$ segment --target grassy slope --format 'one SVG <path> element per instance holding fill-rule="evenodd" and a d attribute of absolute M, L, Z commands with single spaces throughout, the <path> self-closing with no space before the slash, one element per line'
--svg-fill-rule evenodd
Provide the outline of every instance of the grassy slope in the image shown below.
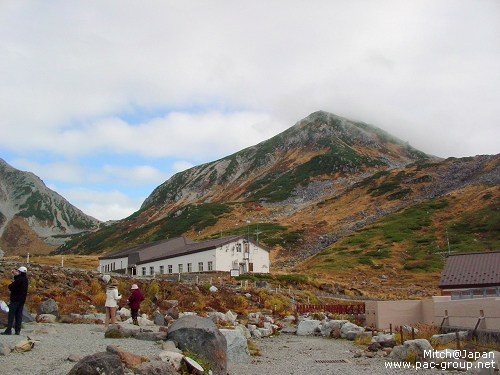
<path fill-rule="evenodd" d="M 429 293 L 434 294 L 438 293 L 437 286 L 448 248 L 454 252 L 487 251 L 500 250 L 500 192 L 498 187 L 473 186 L 459 192 L 413 206 L 387 216 L 373 224 L 325 249 L 313 257 L 303 262 L 299 268 L 301 272 L 343 282 L 347 287 L 364 290 L 375 297 L 418 297 Z M 387 285 L 382 291 L 380 285 Z M 388 278 L 381 278 L 383 274 Z"/>

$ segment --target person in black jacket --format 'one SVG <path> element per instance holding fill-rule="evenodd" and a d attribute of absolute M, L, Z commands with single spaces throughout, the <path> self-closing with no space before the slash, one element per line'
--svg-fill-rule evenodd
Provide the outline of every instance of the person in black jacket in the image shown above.
<path fill-rule="evenodd" d="M 12 334 L 12 329 L 15 319 L 15 325 L 14 327 L 16 335 L 20 335 L 22 322 L 23 310 L 27 295 L 29 282 L 26 274 L 27 272 L 27 267 L 22 266 L 13 271 L 14 275 L 14 280 L 8 287 L 10 291 L 10 300 L 8 316 L 8 323 L 5 331 L 0 334 L 8 335 Z"/>

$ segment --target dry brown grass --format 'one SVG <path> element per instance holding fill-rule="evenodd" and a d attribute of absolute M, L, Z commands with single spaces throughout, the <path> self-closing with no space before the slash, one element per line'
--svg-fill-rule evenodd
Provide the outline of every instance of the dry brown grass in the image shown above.
<path fill-rule="evenodd" d="M 95 270 L 97 269 L 99 264 L 98 255 L 90 255 L 86 256 L 80 255 L 53 255 L 31 255 L 29 258 L 29 263 L 34 264 L 56 266 L 61 266 L 72 268 Z M 10 256 L 4 257 L 1 259 L 7 260 L 26 263 L 28 258 L 24 255 L 25 256 Z"/>

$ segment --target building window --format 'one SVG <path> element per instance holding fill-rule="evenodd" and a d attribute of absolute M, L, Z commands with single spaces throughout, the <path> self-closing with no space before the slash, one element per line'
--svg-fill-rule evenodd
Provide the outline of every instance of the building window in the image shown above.
<path fill-rule="evenodd" d="M 159 267 L 159 272 L 160 274 L 164 274 L 164 266 L 162 265 L 160 266 Z"/>
<path fill-rule="evenodd" d="M 208 271 L 213 271 L 213 263 L 212 261 L 208 261 Z"/>
<path fill-rule="evenodd" d="M 201 272 L 203 271 L 203 262 L 199 262 L 198 265 L 198 269 L 199 267 L 198 271 Z"/>
<path fill-rule="evenodd" d="M 155 273 L 154 266 L 151 266 L 150 269 L 150 275 L 154 275 Z"/>
<path fill-rule="evenodd" d="M 241 243 L 237 243 L 236 246 L 237 252 L 241 252 L 242 250 L 242 248 Z"/>
<path fill-rule="evenodd" d="M 171 274 L 173 273 L 173 266 L 172 265 L 168 265 L 168 273 Z"/>
<path fill-rule="evenodd" d="M 178 273 L 183 273 L 183 265 L 182 264 L 178 264 Z"/>
<path fill-rule="evenodd" d="M 142 276 L 146 276 L 146 267 L 142 267 Z"/>
<path fill-rule="evenodd" d="M 187 263 L 187 271 L 188 273 L 192 272 L 192 263 Z"/>

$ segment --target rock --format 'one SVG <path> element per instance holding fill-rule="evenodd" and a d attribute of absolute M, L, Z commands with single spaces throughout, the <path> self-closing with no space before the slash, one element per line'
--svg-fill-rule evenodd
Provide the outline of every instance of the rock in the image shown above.
<path fill-rule="evenodd" d="M 195 353 L 201 358 L 205 360 L 212 368 L 213 375 L 227 375 L 227 342 L 224 336 L 210 319 L 196 316 L 192 316 L 186 315 L 173 322 L 168 329 L 168 339 L 176 341 L 181 350 L 189 350 Z"/>
<path fill-rule="evenodd" d="M 180 375 L 170 364 L 159 361 L 151 361 L 149 362 L 144 362 L 139 365 L 134 369 L 134 373 L 138 375 Z"/>
<path fill-rule="evenodd" d="M 410 354 L 414 354 L 418 356 L 423 357 L 424 351 L 433 351 L 433 348 L 429 342 L 425 339 L 416 339 L 414 340 L 409 340 L 405 341 L 403 345 L 395 346 L 392 351 L 390 355 L 391 359 L 395 361 L 407 361 Z"/>
<path fill-rule="evenodd" d="M 235 326 L 235 329 L 241 331 L 243 335 L 246 339 L 250 339 L 251 338 L 251 334 L 248 328 L 241 324 L 239 324 Z"/>
<path fill-rule="evenodd" d="M 7 356 L 12 352 L 12 349 L 10 345 L 6 343 L 2 343 L 0 346 L 0 355 Z"/>
<path fill-rule="evenodd" d="M 73 362 L 77 362 L 81 360 L 84 356 L 82 354 L 78 353 L 71 353 L 67 358 L 68 361 Z"/>
<path fill-rule="evenodd" d="M 313 335 L 318 332 L 319 328 L 320 321 L 318 320 L 302 320 L 298 325 L 296 334 L 300 336 L 308 336 Z"/>
<path fill-rule="evenodd" d="M 53 299 L 48 299 L 44 301 L 40 303 L 40 304 L 37 308 L 37 313 L 38 315 L 49 314 L 53 315 L 57 317 L 59 316 L 58 310 L 58 306 L 55 300 Z"/>
<path fill-rule="evenodd" d="M 167 332 L 163 332 L 159 331 L 157 332 L 137 332 L 133 334 L 133 337 L 139 340 L 154 341 L 159 341 L 166 340 L 167 338 Z"/>
<path fill-rule="evenodd" d="M 243 335 L 242 331 L 238 330 L 220 329 L 220 331 L 226 339 L 227 343 L 227 358 L 228 362 L 235 363 L 251 363 L 250 354 L 246 337 Z"/>
<path fill-rule="evenodd" d="M 363 332 L 364 332 L 364 328 L 349 322 L 348 322 L 344 324 L 343 324 L 341 330 L 340 328 L 341 333 L 341 337 L 350 340 L 354 340 L 357 335 Z"/>
<path fill-rule="evenodd" d="M 5 327 L 7 326 L 8 322 L 8 314 L 5 312 L 1 310 L 0 311 L 0 326 Z"/>
<path fill-rule="evenodd" d="M 167 363 L 171 366 L 177 371 L 181 370 L 182 365 L 184 356 L 184 354 L 174 351 L 163 351 L 158 354 L 159 359 L 163 362 Z"/>
<path fill-rule="evenodd" d="M 155 311 L 153 315 L 153 321 L 155 325 L 164 326 L 166 322 L 165 321 L 165 315 L 160 313 L 161 312 Z"/>
<path fill-rule="evenodd" d="M 23 309 L 22 322 L 34 322 L 35 320 L 35 318 L 29 312 L 26 308 L 26 305 L 24 305 Z"/>
<path fill-rule="evenodd" d="M 107 352 L 112 353 L 118 355 L 122 363 L 123 363 L 129 368 L 134 368 L 143 362 L 145 360 L 140 356 L 132 353 L 118 347 L 109 345 L 106 349 Z"/>
<path fill-rule="evenodd" d="M 473 375 L 497 375 L 500 368 L 500 352 L 496 351 L 486 352 L 475 362 L 474 362 L 471 370 L 468 372 Z"/>
<path fill-rule="evenodd" d="M 341 338 L 342 333 L 341 333 L 340 329 L 339 329 L 336 328 L 331 331 L 330 336 L 331 337 L 336 339 Z"/>
<path fill-rule="evenodd" d="M 104 352 L 100 352 L 85 357 L 76 363 L 67 375 L 125 375 L 119 356 L 115 354 Z"/>
<path fill-rule="evenodd" d="M 52 314 L 40 314 L 36 316 L 36 322 L 41 323 L 56 323 L 57 321 L 57 316 L 56 316 Z"/>
<path fill-rule="evenodd" d="M 257 281 L 256 282 L 256 286 L 257 288 L 261 288 L 270 289 L 270 286 L 268 282 L 259 280 Z"/>
<path fill-rule="evenodd" d="M 379 343 L 375 341 L 370 344 L 367 349 L 368 350 L 372 352 L 376 352 L 382 348 L 382 347 Z"/>
<path fill-rule="evenodd" d="M 121 307 L 117 314 L 119 315 L 122 320 L 125 320 L 131 317 L 131 310 L 125 307 Z"/>
<path fill-rule="evenodd" d="M 177 306 L 173 306 L 167 310 L 167 315 L 171 317 L 175 320 L 179 319 L 179 312 Z"/>
<path fill-rule="evenodd" d="M 347 320 L 325 320 L 327 319 L 323 320 L 319 326 L 319 330 L 320 330 L 322 336 L 326 337 L 331 336 L 331 332 L 335 329 L 340 329 L 344 324 L 348 322 Z"/>
<path fill-rule="evenodd" d="M 162 342 L 162 349 L 165 351 L 181 352 L 180 349 L 177 348 L 177 343 L 171 340 L 167 340 Z"/>
<path fill-rule="evenodd" d="M 140 331 L 140 328 L 136 326 L 130 325 L 125 326 L 121 324 L 114 324 L 109 326 L 105 332 L 105 337 L 108 338 L 126 338 L 134 336 L 134 335 Z"/>
<path fill-rule="evenodd" d="M 236 322 L 237 316 L 234 314 L 229 310 L 228 310 L 225 315 L 225 320 L 233 324 Z"/>

